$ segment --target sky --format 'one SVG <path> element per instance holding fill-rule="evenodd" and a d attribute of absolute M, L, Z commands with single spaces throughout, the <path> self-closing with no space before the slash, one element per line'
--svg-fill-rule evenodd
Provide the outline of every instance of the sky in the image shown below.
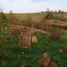
<path fill-rule="evenodd" d="M 11 10 L 14 12 L 19 13 L 24 13 L 37 12 L 46 11 L 48 7 L 50 10 L 60 10 L 67 11 L 67 0 L 0 0 L 0 8 L 4 10 L 3 11 L 7 13 Z"/>

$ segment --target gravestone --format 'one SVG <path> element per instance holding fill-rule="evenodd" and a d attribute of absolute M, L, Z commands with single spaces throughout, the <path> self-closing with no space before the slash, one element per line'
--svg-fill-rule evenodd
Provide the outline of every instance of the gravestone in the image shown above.
<path fill-rule="evenodd" d="M 37 43 L 38 41 L 36 36 L 32 36 L 32 43 Z"/>
<path fill-rule="evenodd" d="M 16 36 L 17 35 L 19 42 L 19 47 L 22 48 L 30 48 L 31 46 L 31 38 L 30 29 L 25 27 L 20 26 L 16 27 L 18 26 L 13 26 L 13 28 L 12 32 L 11 32 L 13 36 Z M 19 27 L 19 28 L 18 29 L 18 27 Z"/>
<path fill-rule="evenodd" d="M 61 38 L 61 27 L 59 26 L 53 26 L 52 33 L 52 35 L 53 39 L 58 40 L 62 39 Z"/>
<path fill-rule="evenodd" d="M 31 39 L 30 33 L 30 29 L 26 28 L 22 28 L 22 30 L 18 36 L 19 38 L 19 46 L 22 48 L 30 48 L 31 46 L 30 44 L 31 42 L 30 38 Z"/>
<path fill-rule="evenodd" d="M 43 57 L 36 62 L 41 65 L 43 67 L 58 67 L 55 61 L 50 57 L 49 56 L 47 52 L 46 51 L 43 55 Z"/>

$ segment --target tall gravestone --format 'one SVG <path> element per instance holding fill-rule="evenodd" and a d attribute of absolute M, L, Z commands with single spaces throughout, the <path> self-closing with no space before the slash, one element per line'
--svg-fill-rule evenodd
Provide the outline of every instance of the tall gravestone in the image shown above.
<path fill-rule="evenodd" d="M 12 35 L 16 36 L 17 35 L 19 42 L 19 47 L 22 48 L 30 48 L 31 46 L 31 38 L 30 29 L 25 27 L 23 27 L 19 26 L 21 27 L 17 26 L 20 28 L 18 28 L 15 26 L 13 26 Z"/>
<path fill-rule="evenodd" d="M 61 26 L 53 25 L 52 34 L 53 39 L 58 40 L 62 39 L 61 38 Z"/>
<path fill-rule="evenodd" d="M 18 34 L 19 40 L 19 46 L 22 48 L 30 48 L 31 46 L 31 40 L 30 29 L 26 28 L 22 28 L 22 29 L 19 35 Z"/>

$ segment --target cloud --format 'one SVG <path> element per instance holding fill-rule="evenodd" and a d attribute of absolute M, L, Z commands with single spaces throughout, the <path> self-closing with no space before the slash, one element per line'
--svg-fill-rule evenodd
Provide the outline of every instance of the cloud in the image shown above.
<path fill-rule="evenodd" d="M 67 0 L 0 0 L 0 8 L 3 8 L 4 10 L 4 12 L 10 12 L 8 11 L 13 10 L 15 12 L 35 12 L 47 10 L 45 9 L 48 8 L 52 10 L 56 10 L 60 9 L 67 10 L 67 6 L 66 8 L 67 4 Z"/>
<path fill-rule="evenodd" d="M 52 1 L 54 0 L 30 0 L 33 2 L 45 2 Z"/>

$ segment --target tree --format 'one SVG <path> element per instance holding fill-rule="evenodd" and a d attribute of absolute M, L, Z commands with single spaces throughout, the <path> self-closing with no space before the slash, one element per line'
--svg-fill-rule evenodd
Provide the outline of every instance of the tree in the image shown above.
<path fill-rule="evenodd" d="M 20 22 L 18 18 L 17 19 L 17 15 L 16 17 L 12 11 L 11 10 L 8 18 L 10 24 L 19 24 Z"/>
<path fill-rule="evenodd" d="M 0 22 L 2 26 L 2 31 L 5 32 L 3 31 L 7 32 L 9 28 L 8 29 L 9 25 L 6 15 L 2 12 L 4 11 L 0 11 Z"/>
<path fill-rule="evenodd" d="M 46 12 L 50 12 L 49 8 L 47 8 Z"/>

